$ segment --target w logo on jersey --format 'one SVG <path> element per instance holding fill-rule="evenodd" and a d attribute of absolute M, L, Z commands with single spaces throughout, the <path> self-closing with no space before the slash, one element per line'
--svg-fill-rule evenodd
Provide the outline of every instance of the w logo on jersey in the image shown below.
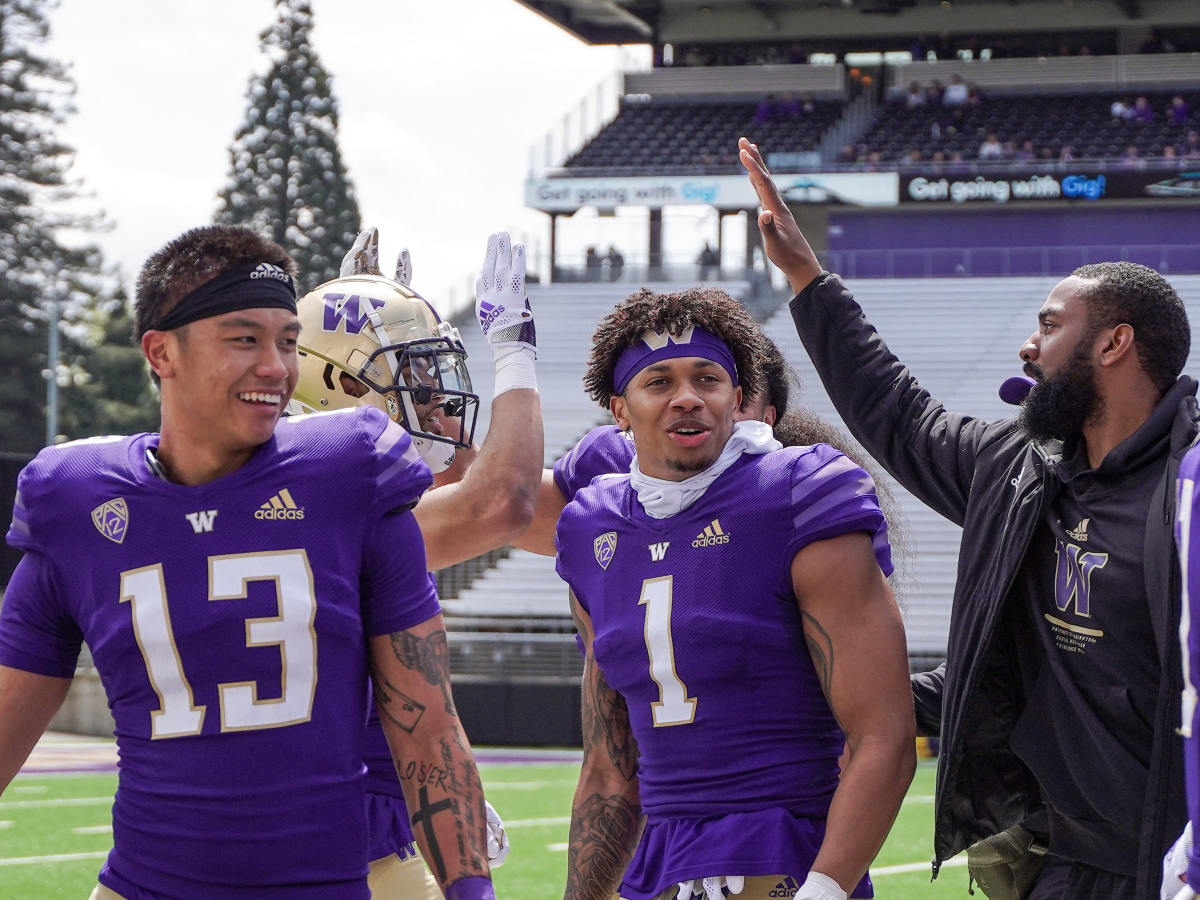
<path fill-rule="evenodd" d="M 91 514 L 94 525 L 103 536 L 117 544 L 121 544 L 128 530 L 129 514 L 127 504 L 123 498 L 116 498 L 107 501 L 94 509 Z"/>
<path fill-rule="evenodd" d="M 664 561 L 670 542 L 659 542 L 648 545 L 648 547 L 652 561 Z"/>
<path fill-rule="evenodd" d="M 1093 572 L 1104 567 L 1108 560 L 1108 553 L 1083 552 L 1078 545 L 1056 541 L 1056 554 L 1055 599 L 1058 610 L 1065 612 L 1073 601 L 1077 615 L 1090 617 L 1090 579 Z"/>
<path fill-rule="evenodd" d="M 617 544 L 617 534 L 614 530 L 603 534 L 594 539 L 594 552 L 596 560 L 602 569 L 606 570 L 614 556 Z"/>
<path fill-rule="evenodd" d="M 212 532 L 214 523 L 218 510 L 204 510 L 185 514 L 186 518 L 192 526 L 195 534 Z"/>
<path fill-rule="evenodd" d="M 344 329 L 347 334 L 357 335 L 368 322 L 370 314 L 384 306 L 386 301 L 374 298 L 330 292 L 323 295 L 324 310 L 323 317 L 323 330 L 330 332 L 338 332 L 340 324 L 344 324 Z"/>

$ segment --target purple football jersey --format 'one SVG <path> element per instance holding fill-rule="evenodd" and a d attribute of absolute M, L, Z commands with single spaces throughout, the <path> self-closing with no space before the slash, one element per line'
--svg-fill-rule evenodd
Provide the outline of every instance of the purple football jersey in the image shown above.
<path fill-rule="evenodd" d="M 565 499 L 569 502 L 579 490 L 585 487 L 598 475 L 629 472 L 635 449 L 631 436 L 614 425 L 594 427 L 562 457 L 554 463 L 553 470 L 555 482 Z"/>
<path fill-rule="evenodd" d="M 425 567 L 423 542 L 410 508 L 432 480 L 406 433 L 376 409 L 281 419 L 274 435 L 237 471 L 206 485 L 184 486 L 157 479 L 145 460 L 158 435 L 80 442 L 44 450 L 22 472 L 9 542 L 27 551 L 0 612 L 0 663 L 43 674 L 70 677 L 81 639 L 87 642 L 109 698 L 120 759 L 119 783 L 113 810 L 113 848 L 99 879 L 125 897 L 151 895 L 216 898 L 366 898 L 366 836 L 362 764 L 368 678 L 365 640 L 424 622 L 440 610 Z"/>
<path fill-rule="evenodd" d="M 869 475 L 833 448 L 819 445 L 744 456 L 721 475 L 696 504 L 669 519 L 651 519 L 638 504 L 627 475 L 597 479 L 568 504 L 557 525 L 558 570 L 591 618 L 595 634 L 593 652 L 608 684 L 624 696 L 640 754 L 639 789 L 647 824 L 621 889 L 632 900 L 648 900 L 672 883 L 719 873 L 805 875 L 820 846 L 828 807 L 837 783 L 843 737 L 824 697 L 808 652 L 789 570 L 796 553 L 809 543 L 860 530 L 873 536 L 877 561 L 885 573 L 892 571 L 885 524 Z M 854 896 L 871 896 L 866 880 Z"/>
<path fill-rule="evenodd" d="M 1200 680 L 1200 447 L 1193 447 L 1182 460 L 1179 471 L 1179 501 L 1177 511 L 1177 545 L 1179 549 L 1183 589 L 1179 632 L 1182 645 L 1183 685 L 1181 733 L 1184 737 L 1185 786 L 1188 812 L 1195 833 L 1200 834 L 1200 721 L 1197 717 L 1197 684 Z M 1188 859 L 1188 884 L 1200 886 L 1200 846 L 1195 843 Z"/>

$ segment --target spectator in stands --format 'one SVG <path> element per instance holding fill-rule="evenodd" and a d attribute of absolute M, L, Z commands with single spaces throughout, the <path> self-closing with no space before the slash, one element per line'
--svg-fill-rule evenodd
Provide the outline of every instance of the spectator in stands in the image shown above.
<path fill-rule="evenodd" d="M 795 65 L 807 64 L 808 60 L 808 54 L 801 42 L 797 41 L 789 45 L 788 54 L 788 63 Z"/>
<path fill-rule="evenodd" d="M 1004 158 L 1004 147 L 997 135 L 993 132 L 989 132 L 981 143 L 978 150 L 978 158 L 983 161 L 992 161 L 999 160 Z"/>
<path fill-rule="evenodd" d="M 919 166 L 922 161 L 922 156 L 921 151 L 915 148 L 908 148 L 901 157 L 900 162 L 900 166 L 911 167 Z"/>
<path fill-rule="evenodd" d="M 608 276 L 610 281 L 619 281 L 622 273 L 624 262 L 624 258 L 614 244 L 610 244 L 608 252 L 606 256 L 606 261 L 608 268 Z"/>
<path fill-rule="evenodd" d="M 1038 160 L 1044 163 L 1049 163 L 1054 161 L 1055 155 L 1053 148 L 1049 146 L 1042 146 L 1038 152 Z"/>
<path fill-rule="evenodd" d="M 931 154 L 930 161 L 930 168 L 936 172 L 941 172 L 945 166 L 946 160 L 945 152 L 939 148 Z"/>
<path fill-rule="evenodd" d="M 783 94 L 778 103 L 776 110 L 778 117 L 784 119 L 793 119 L 798 118 L 802 115 L 803 109 L 800 101 L 793 92 L 788 91 Z"/>
<path fill-rule="evenodd" d="M 930 84 L 927 93 L 930 105 L 941 105 L 945 87 L 939 79 L 933 79 Z"/>
<path fill-rule="evenodd" d="M 968 91 L 965 103 L 966 107 L 975 107 L 981 105 L 983 98 L 983 94 L 980 88 L 973 83 L 968 85 Z"/>
<path fill-rule="evenodd" d="M 828 446 L 781 449 L 763 423 L 733 421 L 744 388 L 755 393 L 755 324 L 727 294 L 694 290 L 669 296 L 643 291 L 628 298 L 597 328 L 586 381 L 591 395 L 631 432 L 638 453 L 629 477 L 596 480 L 577 494 L 557 522 L 558 571 L 572 588 L 572 608 L 586 652 L 583 694 L 585 758 L 573 806 L 565 898 L 649 897 L 788 896 L 837 900 L 871 894 L 865 871 L 892 822 L 915 763 L 908 685 L 901 621 L 881 571 L 890 570 L 870 476 Z M 710 627 L 735 611 L 747 634 L 713 645 Z M 734 553 L 707 559 L 724 545 L 754 549 L 755 566 Z M 844 730 L 853 752 L 839 778 L 836 762 Z M 624 551 L 621 539 L 654 546 L 650 553 Z M 737 754 L 725 743 L 732 732 L 742 736 Z M 641 596 L 642 606 L 626 602 L 630 589 Z M 776 637 L 765 645 L 759 638 L 765 627 Z M 746 681 L 747 665 L 760 674 Z"/>
<path fill-rule="evenodd" d="M 720 257 L 718 251 L 714 248 L 706 241 L 697 258 L 697 263 L 700 268 L 700 280 L 705 281 L 709 280 L 713 273 L 718 267 L 720 263 Z"/>
<path fill-rule="evenodd" d="M 586 248 L 585 263 L 586 276 L 588 281 L 600 281 L 604 259 L 597 251 L 596 246 L 589 246 Z"/>
<path fill-rule="evenodd" d="M 924 35 L 918 35 L 910 46 L 909 51 L 913 62 L 923 62 L 927 60 L 929 49 Z"/>
<path fill-rule="evenodd" d="M 1132 101 L 1126 97 L 1117 97 L 1113 101 L 1110 107 L 1110 115 L 1113 120 L 1120 121 L 1126 120 L 1131 118 L 1133 114 L 1133 110 Z"/>
<path fill-rule="evenodd" d="M 1013 155 L 1014 160 L 1022 162 L 1028 162 L 1037 159 L 1037 153 L 1032 139 L 1025 139 Z"/>
<path fill-rule="evenodd" d="M 844 144 L 839 150 L 835 161 L 840 164 L 849 164 L 856 162 L 857 152 L 854 146 L 850 144 Z"/>
<path fill-rule="evenodd" d="M 1104 263 L 1080 268 L 1051 291 L 1019 353 L 1034 384 L 1017 419 L 990 422 L 948 411 L 918 384 L 870 325 L 841 280 L 823 271 L 751 143 L 742 141 L 742 156 L 763 207 L 759 220 L 767 251 L 797 293 L 790 306 L 799 333 L 835 404 L 857 439 L 898 479 L 963 528 L 944 681 L 919 679 L 915 686 L 940 720 L 942 757 L 935 797 L 935 869 L 977 837 L 1008 828 L 1041 808 L 1050 816 L 1050 845 L 1032 898 L 1142 899 L 1157 895 L 1163 850 L 1183 826 L 1182 749 L 1174 730 L 1180 720 L 1179 576 L 1172 537 L 1177 462 L 1199 431 L 1194 380 L 1181 374 L 1191 343 L 1186 311 L 1176 292 L 1157 272 L 1132 263 Z"/>
<path fill-rule="evenodd" d="M 1171 125 L 1180 126 L 1186 125 L 1190 118 L 1191 114 L 1191 107 L 1182 96 L 1177 94 L 1173 96 L 1165 112 L 1166 119 Z"/>
<path fill-rule="evenodd" d="M 966 103 L 968 98 L 968 88 L 961 75 L 956 73 L 951 76 L 950 84 L 946 86 L 942 96 L 942 104 L 945 106 L 960 106 Z"/>
<path fill-rule="evenodd" d="M 1119 159 L 1122 167 L 1126 169 L 1139 169 L 1145 167 L 1145 162 L 1135 144 L 1129 144 L 1122 153 Z"/>
<path fill-rule="evenodd" d="M 904 99 L 906 108 L 913 109 L 924 107 L 928 101 L 928 93 L 915 81 L 910 84 L 909 89 Z"/>
<path fill-rule="evenodd" d="M 767 122 L 775 118 L 778 114 L 778 107 L 774 94 L 769 94 L 760 100 L 756 107 L 754 115 L 754 122 L 759 124 Z"/>
<path fill-rule="evenodd" d="M 965 174 L 970 171 L 970 165 L 966 160 L 962 152 L 957 149 L 951 152 L 946 168 L 948 174 Z"/>
<path fill-rule="evenodd" d="M 1076 160 L 1076 155 L 1072 144 L 1064 144 L 1060 149 L 1058 156 L 1058 160 L 1061 162 L 1072 162 Z"/>
<path fill-rule="evenodd" d="M 1154 110 L 1147 97 L 1143 95 L 1136 98 L 1130 115 L 1130 119 L 1137 124 L 1143 126 L 1152 123 L 1155 118 Z"/>
<path fill-rule="evenodd" d="M 1200 158 L 1200 133 L 1193 129 L 1188 132 L 1184 140 L 1181 154 L 1183 158 L 1190 160 Z"/>

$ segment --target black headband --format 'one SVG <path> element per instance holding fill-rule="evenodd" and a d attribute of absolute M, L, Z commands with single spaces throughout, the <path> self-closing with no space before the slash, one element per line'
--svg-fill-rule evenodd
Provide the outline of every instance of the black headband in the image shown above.
<path fill-rule="evenodd" d="M 295 286 L 292 279 L 284 269 L 269 263 L 262 262 L 246 264 L 226 271 L 199 286 L 184 297 L 152 328 L 163 331 L 177 328 L 197 320 L 248 308 L 283 308 L 295 313 L 297 309 Z"/>

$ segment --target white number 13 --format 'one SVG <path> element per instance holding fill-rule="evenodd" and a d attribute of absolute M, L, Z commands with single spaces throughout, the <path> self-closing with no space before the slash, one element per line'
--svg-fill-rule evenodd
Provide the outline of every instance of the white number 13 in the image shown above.
<path fill-rule="evenodd" d="M 257 682 L 230 682 L 218 684 L 222 731 L 274 728 L 303 722 L 310 719 L 316 684 L 316 637 L 313 627 L 316 604 L 311 570 L 304 550 L 270 552 L 209 557 L 209 601 L 244 599 L 249 581 L 275 581 L 279 616 L 246 620 L 246 647 L 279 646 L 281 669 L 281 697 L 259 700 Z M 174 640 L 161 563 L 121 573 L 120 602 L 131 602 L 134 629 L 152 687 L 159 698 L 159 708 L 151 712 L 152 739 L 200 734 L 207 707 L 196 705 Z"/>

